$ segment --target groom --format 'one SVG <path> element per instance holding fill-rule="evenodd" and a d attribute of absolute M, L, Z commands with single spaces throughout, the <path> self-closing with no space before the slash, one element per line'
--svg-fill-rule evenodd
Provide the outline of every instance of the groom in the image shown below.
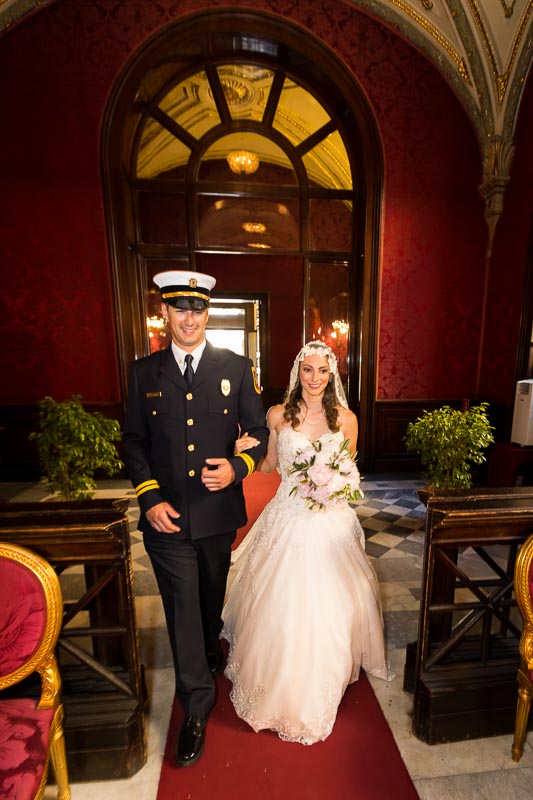
<path fill-rule="evenodd" d="M 170 347 L 137 361 L 131 367 L 123 442 L 126 466 L 138 498 L 141 514 L 139 524 L 162 598 L 174 663 L 176 692 L 186 717 L 176 746 L 176 761 L 179 766 L 193 765 L 203 753 L 206 724 L 215 699 L 214 675 L 224 668 L 219 635 L 231 546 L 237 530 L 247 522 L 242 486 L 243 479 L 253 471 L 266 450 L 268 436 L 263 405 L 251 360 L 225 349 L 215 348 L 206 339 L 210 294 L 216 280 L 209 275 L 185 271 L 167 271 L 153 277 L 161 292 L 161 309 L 172 339 Z M 234 444 L 240 431 L 250 433 L 260 444 L 234 457 Z"/>

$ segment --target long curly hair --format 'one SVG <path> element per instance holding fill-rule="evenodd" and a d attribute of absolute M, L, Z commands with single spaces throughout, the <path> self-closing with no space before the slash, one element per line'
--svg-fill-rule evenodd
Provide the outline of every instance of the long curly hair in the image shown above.
<path fill-rule="evenodd" d="M 299 377 L 297 383 L 292 391 L 287 390 L 283 399 L 283 403 L 285 407 L 283 417 L 284 421 L 289 422 L 294 430 L 299 424 L 298 415 L 300 411 L 300 402 L 302 399 L 302 389 Z M 322 398 L 322 406 L 324 410 L 327 424 L 330 431 L 335 432 L 339 430 L 340 426 L 338 420 L 338 410 L 336 406 L 337 400 L 333 382 L 333 375 L 330 373 L 330 378 Z"/>

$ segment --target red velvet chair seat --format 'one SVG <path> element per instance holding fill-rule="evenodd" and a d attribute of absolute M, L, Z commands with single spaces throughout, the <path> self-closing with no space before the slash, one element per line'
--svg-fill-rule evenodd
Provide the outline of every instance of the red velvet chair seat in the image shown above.
<path fill-rule="evenodd" d="M 2 584 L 2 603 L 0 607 L 0 675 L 6 675 L 16 671 L 34 654 L 40 643 L 46 623 L 47 615 L 44 593 L 33 579 L 31 573 L 21 565 L 11 563 L 3 560 L 0 564 L 0 580 Z"/>
<path fill-rule="evenodd" d="M 4 800 L 30 800 L 35 797 L 43 777 L 47 761 L 50 730 L 54 715 L 54 708 L 40 709 L 36 707 L 36 700 L 29 698 L 0 699 L 0 797 Z"/>
<path fill-rule="evenodd" d="M 54 650 L 60 632 L 63 616 L 63 601 L 58 577 L 49 563 L 37 554 L 16 545 L 0 542 L 0 690 L 9 690 L 35 673 L 40 675 L 40 690 L 38 699 L 27 697 L 0 696 L 0 800 L 42 800 L 45 793 L 50 763 L 57 783 L 58 800 L 70 800 L 63 727 L 63 707 L 59 696 L 61 680 Z"/>

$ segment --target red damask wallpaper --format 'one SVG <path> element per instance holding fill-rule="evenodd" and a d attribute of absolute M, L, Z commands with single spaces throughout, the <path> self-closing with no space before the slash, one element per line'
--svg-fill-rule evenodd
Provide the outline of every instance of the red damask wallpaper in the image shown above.
<path fill-rule="evenodd" d="M 468 118 L 442 77 L 421 55 L 385 26 L 343 0 L 187 0 L 58 0 L 0 37 L 0 74 L 11 76 L 2 89 L 3 108 L 7 111 L 1 129 L 3 204 L 0 220 L 0 258 L 4 304 L 0 322 L 2 385 L 0 403 L 32 403 L 49 393 L 59 398 L 78 391 L 86 401 L 116 402 L 120 399 L 110 271 L 103 208 L 99 158 L 100 128 L 108 96 L 124 63 L 149 35 L 185 15 L 202 9 L 243 6 L 284 16 L 311 31 L 343 59 L 363 88 L 378 122 L 385 159 L 378 373 L 378 398 L 388 399 L 469 397 L 474 391 L 479 342 L 486 232 L 478 186 L 481 180 L 480 156 Z M 490 351 L 497 346 L 496 364 L 512 362 L 518 325 L 521 285 L 526 232 L 523 224 L 510 267 L 519 271 L 515 288 L 492 277 L 490 322 L 506 328 L 506 334 L 489 337 Z M 500 398 L 513 392 L 509 369 L 499 391 Z M 501 236 L 499 263 L 511 237 L 511 224 Z M 495 387 L 494 372 L 484 372 L 484 386 Z M 517 204 L 525 190 L 518 175 Z"/>

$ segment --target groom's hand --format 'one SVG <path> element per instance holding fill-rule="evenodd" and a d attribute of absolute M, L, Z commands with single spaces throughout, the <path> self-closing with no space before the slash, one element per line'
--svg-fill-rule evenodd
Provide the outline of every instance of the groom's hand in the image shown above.
<path fill-rule="evenodd" d="M 159 532 L 168 533 L 173 533 L 178 532 L 182 529 L 175 524 L 175 520 L 181 516 L 168 502 L 162 502 L 155 505 L 148 510 L 145 515 L 148 521 L 153 528 Z"/>
<path fill-rule="evenodd" d="M 201 478 L 203 483 L 209 491 L 218 491 L 225 488 L 235 480 L 235 474 L 233 468 L 227 458 L 208 458 L 206 461 L 207 466 L 202 469 Z"/>

